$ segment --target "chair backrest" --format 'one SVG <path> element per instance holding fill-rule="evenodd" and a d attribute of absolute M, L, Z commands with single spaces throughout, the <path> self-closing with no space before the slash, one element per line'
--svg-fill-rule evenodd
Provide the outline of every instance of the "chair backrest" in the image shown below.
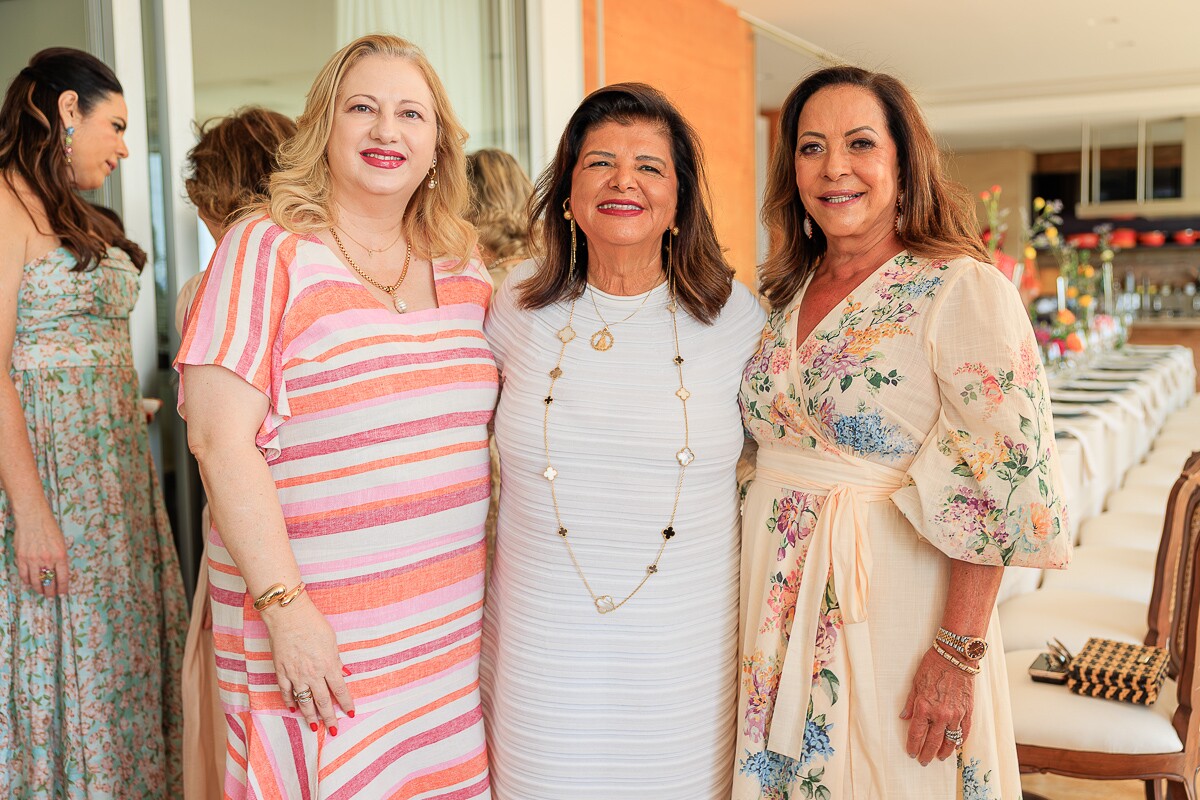
<path fill-rule="evenodd" d="M 1179 619 L 1175 612 L 1181 583 L 1180 579 L 1181 554 L 1187 548 L 1194 510 L 1200 503 L 1200 452 L 1194 452 L 1187 460 L 1169 495 L 1157 557 L 1154 583 L 1148 611 L 1148 633 L 1144 644 L 1162 647 L 1168 647 L 1173 620 Z M 1170 673 L 1175 676 L 1180 665 L 1173 660 Z"/>
<path fill-rule="evenodd" d="M 1180 548 L 1177 588 L 1175 594 L 1174 613 L 1169 644 L 1171 666 L 1175 668 L 1178 694 L 1178 706 L 1172 723 L 1185 747 L 1185 752 L 1200 753 L 1200 714 L 1193 713 L 1193 692 L 1200 683 L 1200 661 L 1197 657 L 1197 641 L 1200 637 L 1200 491 L 1192 490 L 1186 505 L 1186 534 Z M 1194 454 L 1189 460 L 1189 466 L 1200 459 L 1200 454 Z"/>

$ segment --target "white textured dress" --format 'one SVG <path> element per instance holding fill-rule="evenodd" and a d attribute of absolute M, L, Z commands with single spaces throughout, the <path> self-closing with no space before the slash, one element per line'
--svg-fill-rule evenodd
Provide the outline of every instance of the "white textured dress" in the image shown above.
<path fill-rule="evenodd" d="M 501 370 L 503 387 L 495 424 L 502 478 L 496 557 L 487 592 L 481 673 L 494 795 L 499 800 L 725 799 L 729 797 L 735 726 L 739 553 L 735 468 L 744 438 L 736 400 L 743 368 L 759 343 L 765 315 L 748 290 L 735 282 L 730 300 L 712 326 L 702 325 L 679 308 L 678 329 L 694 462 L 687 468 L 674 525 L 677 534 L 668 542 L 656 572 L 626 605 L 601 616 L 579 578 L 559 534 L 544 469 L 543 410 L 570 303 L 529 312 L 516 306 L 518 286 L 535 268 L 528 262 L 517 267 L 493 300 L 485 329 Z M 588 296 L 577 301 L 573 325 L 579 336 L 566 346 L 549 419 L 549 436 L 560 509 L 579 563 L 597 594 L 611 594 L 618 602 L 635 588 L 653 562 L 675 497 L 678 468 L 674 455 L 684 444 L 684 431 L 667 289 L 661 285 L 646 298 L 593 294 L 603 318 L 615 324 L 647 301 L 630 320 L 612 326 L 614 345 L 604 353 L 591 348 L 588 337 L 603 326 Z"/>

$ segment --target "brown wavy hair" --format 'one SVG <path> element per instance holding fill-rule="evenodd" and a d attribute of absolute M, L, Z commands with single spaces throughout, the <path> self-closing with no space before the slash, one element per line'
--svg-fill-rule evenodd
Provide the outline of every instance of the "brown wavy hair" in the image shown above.
<path fill-rule="evenodd" d="M 432 189 L 422 180 L 404 212 L 403 231 L 415 249 L 431 257 L 446 256 L 456 257 L 460 268 L 475 254 L 477 232 L 464 218 L 470 197 L 464 147 L 468 135 L 451 106 L 444 86 L 420 47 L 397 36 L 376 34 L 360 37 L 334 54 L 319 72 L 307 96 L 305 107 L 297 122 L 297 133 L 281 146 L 279 153 L 280 169 L 271 176 L 269 201 L 262 207 L 278 225 L 293 233 L 312 233 L 332 226 L 329 165 L 326 152 L 332 129 L 336 101 L 344 76 L 356 62 L 371 55 L 404 59 L 419 68 L 432 94 L 437 125 L 436 155 L 438 184 Z"/>
<path fill-rule="evenodd" d="M 80 113 L 86 117 L 97 105 L 113 95 L 123 95 L 123 89 L 111 69 L 89 53 L 69 48 L 50 48 L 38 52 L 10 83 L 0 110 L 0 171 L 6 184 L 20 200 L 12 176 L 19 176 L 42 204 L 50 229 L 39 233 L 56 236 L 77 261 L 72 271 L 92 270 L 113 246 L 125 251 L 140 272 L 146 262 L 146 253 L 128 238 L 117 224 L 84 201 L 74 189 L 71 165 L 67 162 L 63 144 L 66 133 L 58 109 L 59 98 L 66 91 L 76 91 Z"/>
<path fill-rule="evenodd" d="M 468 172 L 472 195 L 467 218 L 479 232 L 481 246 L 496 260 L 527 256 L 530 251 L 529 201 L 533 193 L 533 184 L 515 158 L 505 151 L 487 147 L 467 156 Z"/>
<path fill-rule="evenodd" d="M 680 231 L 671 248 L 674 252 L 669 265 L 667 254 L 670 232 L 663 233 L 662 250 L 663 264 L 668 264 L 678 300 L 695 319 L 709 325 L 718 315 L 732 292 L 733 271 L 722 253 L 711 218 L 711 207 L 700 140 L 693 128 L 661 91 L 642 83 L 620 83 L 603 87 L 589 94 L 573 114 L 559 142 L 554 159 L 538 179 L 531 207 L 531 224 L 541 222 L 541 235 L 534 240 L 540 263 L 536 272 L 519 286 L 521 307 L 528 309 L 543 308 L 565 299 L 581 296 L 587 284 L 588 255 L 585 237 L 580 230 L 574 279 L 570 277 L 571 236 L 569 222 L 563 218 L 563 204 L 570 196 L 573 171 L 588 131 L 610 121 L 625 125 L 643 121 L 661 126 L 669 138 L 678 184 L 676 224 Z"/>
<path fill-rule="evenodd" d="M 759 271 L 760 289 L 775 310 L 786 306 L 818 265 L 828 245 L 825 235 L 815 224 L 811 240 L 802 233 L 805 210 L 796 185 L 795 164 L 799 117 L 807 101 L 821 89 L 836 86 L 856 86 L 870 91 L 884 110 L 889 134 L 896 145 L 899 167 L 899 186 L 903 196 L 899 237 L 909 251 L 924 257 L 949 258 L 964 256 L 991 263 L 979 234 L 973 202 L 967 191 L 947 177 L 939 150 L 920 109 L 908 89 L 893 76 L 850 66 L 833 66 L 811 73 L 789 93 L 780 114 L 777 143 L 770 157 L 762 217 L 771 239 L 770 255 Z"/>
<path fill-rule="evenodd" d="M 188 153 L 185 186 L 188 197 L 204 218 L 228 225 L 241 209 L 263 202 L 267 198 L 270 176 L 277 167 L 276 154 L 281 144 L 296 133 L 296 124 L 285 115 L 260 107 L 251 106 L 239 109 L 227 117 L 210 119 L 198 128 L 198 142 Z"/>

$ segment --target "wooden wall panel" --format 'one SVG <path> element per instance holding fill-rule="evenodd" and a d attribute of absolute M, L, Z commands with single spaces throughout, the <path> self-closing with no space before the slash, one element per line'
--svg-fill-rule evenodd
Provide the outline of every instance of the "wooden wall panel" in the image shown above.
<path fill-rule="evenodd" d="M 697 130 L 703 142 L 718 235 L 740 280 L 754 287 L 757 200 L 755 188 L 755 131 L 754 48 L 752 31 L 734 9 L 716 0 L 603 0 L 604 51 L 603 76 L 599 74 L 596 0 L 583 0 L 583 40 L 586 90 L 596 89 L 601 79 L 607 84 L 628 81 L 643 81 L 665 92 Z"/>

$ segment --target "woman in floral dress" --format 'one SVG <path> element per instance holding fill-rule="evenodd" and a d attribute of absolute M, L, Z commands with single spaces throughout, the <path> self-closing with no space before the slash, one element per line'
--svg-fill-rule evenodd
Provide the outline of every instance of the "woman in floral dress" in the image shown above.
<path fill-rule="evenodd" d="M 1062 567 L 1070 557 L 1046 383 L 1027 318 L 1014 288 L 986 261 L 968 199 L 942 176 L 935 144 L 909 92 L 891 77 L 841 66 L 816 72 L 793 90 L 781 114 L 780 147 L 774 155 L 764 213 L 777 245 L 762 271 L 762 288 L 772 307 L 757 356 L 745 371 L 741 397 L 745 424 L 759 445 L 757 475 L 746 496 L 743 530 L 741 679 L 734 798 L 1018 799 L 1020 786 L 994 602 L 1004 566 Z"/>
<path fill-rule="evenodd" d="M 111 220 L 83 201 L 75 191 L 97 189 L 128 153 L 122 136 L 129 116 L 118 80 L 102 62 L 78 50 L 56 48 L 39 52 L 10 84 L 0 115 L 0 421 L 0 747 L 0 798 L 174 798 L 180 796 L 180 706 L 178 677 L 186 623 L 182 579 L 150 452 L 128 324 L 146 257 Z"/>

